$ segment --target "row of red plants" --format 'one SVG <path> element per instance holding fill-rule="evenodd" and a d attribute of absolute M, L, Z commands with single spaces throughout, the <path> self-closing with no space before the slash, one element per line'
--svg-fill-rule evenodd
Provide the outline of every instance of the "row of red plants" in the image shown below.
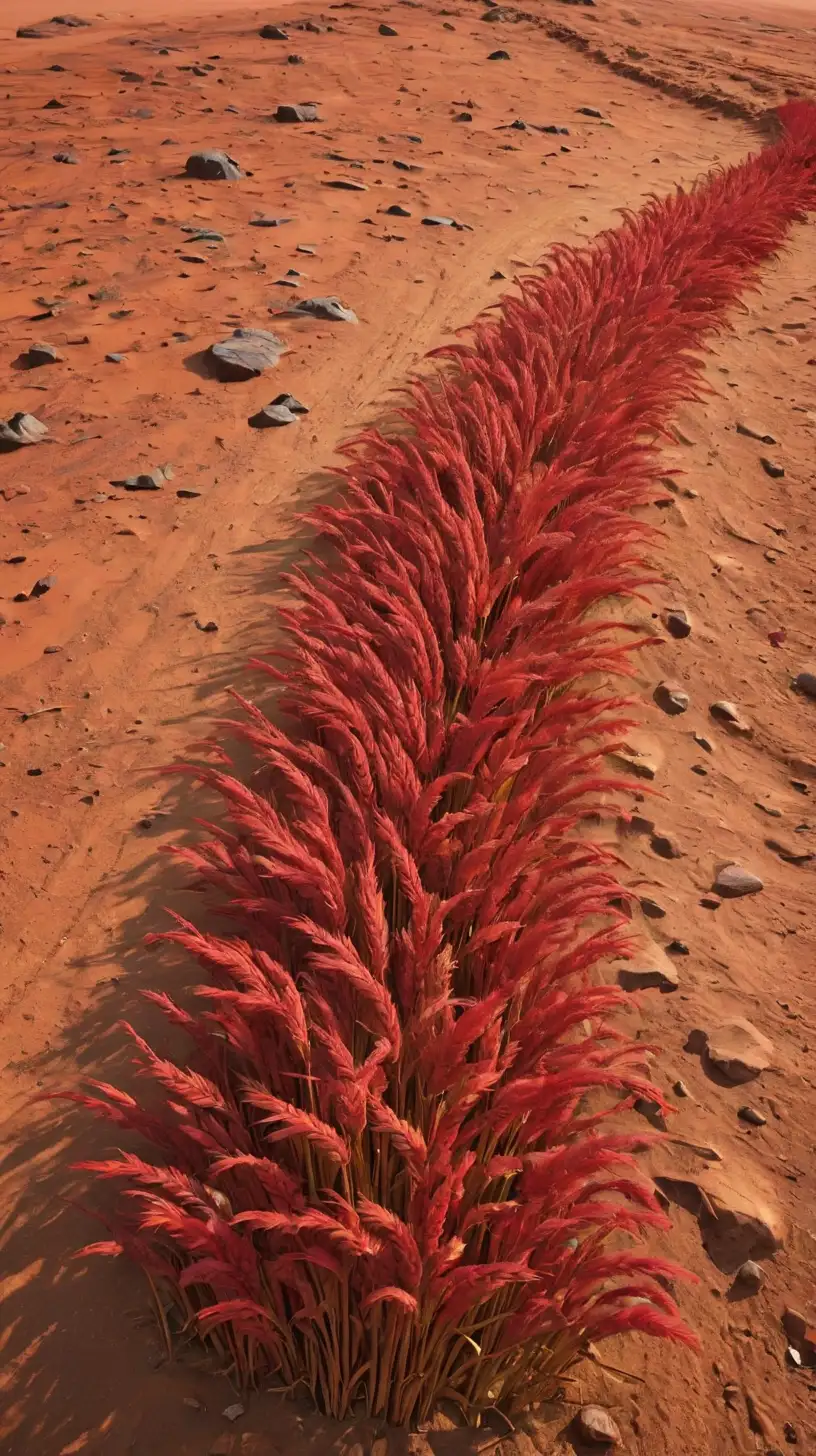
<path fill-rule="evenodd" d="M 560 247 L 463 341 L 440 351 L 441 367 L 411 385 L 402 428 L 389 438 L 370 430 L 349 447 L 341 501 L 317 513 L 323 549 L 293 576 L 298 604 L 284 615 L 286 646 L 261 666 L 276 684 L 274 719 L 250 703 L 228 731 L 253 748 L 258 771 L 242 782 L 226 758 L 195 772 L 228 810 L 206 843 L 176 851 L 214 893 L 225 923 L 221 936 L 180 921 L 167 934 L 208 973 L 186 1010 L 162 994 L 152 998 L 189 1039 L 190 1059 L 164 1060 L 134 1033 L 138 1062 L 153 1085 L 144 1103 L 111 1086 L 93 1083 L 75 1097 L 154 1146 L 151 1158 L 131 1152 L 84 1167 L 125 1187 L 110 1239 L 94 1248 L 132 1256 L 149 1275 L 163 1322 L 204 1336 L 243 1385 L 265 1376 L 339 1417 L 359 1408 L 401 1424 L 426 1419 L 440 1399 L 455 1402 L 469 1421 L 496 1405 L 509 1412 L 549 1396 L 590 1341 L 632 1330 L 694 1343 L 668 1290 L 678 1271 L 644 1250 L 643 1235 L 667 1224 L 635 1162 L 644 1137 L 622 1116 L 638 1095 L 664 1102 L 646 1075 L 643 1048 L 615 1028 L 622 993 L 599 978 L 598 965 L 631 949 L 614 859 L 581 826 L 618 787 L 605 758 L 631 725 L 631 701 L 621 688 L 639 643 L 604 604 L 642 591 L 647 533 L 630 511 L 654 498 L 660 436 L 678 399 L 693 395 L 701 345 L 816 197 L 816 108 L 785 107 L 786 135 L 770 149 L 643 209 L 581 251 Z"/>

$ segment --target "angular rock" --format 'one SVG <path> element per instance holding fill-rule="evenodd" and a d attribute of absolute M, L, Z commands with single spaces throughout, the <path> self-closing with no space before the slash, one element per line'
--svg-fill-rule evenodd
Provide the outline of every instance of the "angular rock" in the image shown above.
<path fill-rule="evenodd" d="M 748 737 L 753 736 L 753 729 L 742 716 L 739 709 L 731 702 L 724 700 L 720 700 L 711 704 L 709 710 L 711 717 L 727 726 L 729 730 L 739 736 Z"/>
<path fill-rule="evenodd" d="M 593 107 L 584 106 L 577 108 L 577 113 L 593 119 L 603 120 L 603 116 L 602 112 Z"/>
<path fill-rule="evenodd" d="M 607 1410 L 597 1405 L 587 1405 L 580 1410 L 576 1418 L 576 1431 L 580 1440 L 591 1444 L 608 1446 L 618 1444 L 621 1439 L 620 1430 Z"/>
<path fill-rule="evenodd" d="M 664 919 L 667 913 L 664 907 L 652 898 L 647 896 L 640 896 L 639 901 L 643 914 L 650 919 Z"/>
<path fill-rule="evenodd" d="M 16 413 L 6 422 L 0 421 L 0 451 L 7 451 L 39 443 L 48 435 L 48 428 L 33 415 L 22 411 Z"/>
<path fill-rule="evenodd" d="M 724 898 L 738 898 L 758 893 L 764 889 L 763 881 L 755 874 L 734 863 L 729 863 L 718 869 L 712 888 L 714 892 Z"/>
<path fill-rule="evenodd" d="M 195 152 L 188 157 L 185 167 L 186 176 L 201 180 L 239 180 L 243 175 L 237 162 L 223 151 L 215 149 Z"/>
<path fill-rule="evenodd" d="M 672 637 L 679 640 L 688 637 L 691 633 L 692 627 L 688 612 L 683 607 L 670 607 L 664 612 L 662 618 L 667 630 Z"/>
<path fill-rule="evenodd" d="M 258 377 L 267 369 L 275 366 L 286 349 L 284 342 L 270 332 L 262 330 L 237 328 L 231 337 L 211 346 L 210 353 L 214 361 L 217 375 L 222 382 L 240 381 Z"/>
<path fill-rule="evenodd" d="M 161 489 L 166 479 L 172 478 L 173 472 L 170 466 L 170 476 L 166 475 L 164 467 L 156 467 L 151 471 L 142 473 L 117 480 L 110 481 L 113 486 L 132 492 L 145 491 L 156 491 Z"/>
<path fill-rule="evenodd" d="M 73 154 L 69 152 L 61 151 L 52 155 L 55 162 L 67 165 L 79 165 L 79 159 Z"/>
<path fill-rule="evenodd" d="M 297 415 L 310 413 L 310 407 L 304 404 L 287 392 L 276 397 L 272 402 L 274 406 L 288 407 L 289 411 Z"/>
<path fill-rule="evenodd" d="M 284 217 L 261 216 L 260 218 L 250 219 L 249 225 L 254 227 L 265 228 L 275 228 L 294 221 L 294 218 Z"/>
<path fill-rule="evenodd" d="M 398 33 L 396 29 L 386 23 L 381 23 L 378 28 L 378 32 L 381 36 L 388 37 L 394 37 L 398 35 Z"/>
<path fill-rule="evenodd" d="M 740 1018 L 724 1022 L 718 1029 L 707 1033 L 706 1052 L 709 1059 L 731 1083 L 738 1085 L 754 1079 L 770 1066 L 774 1048 L 772 1042 L 754 1027 L 750 1021 Z"/>
<path fill-rule="evenodd" d="M 266 24 L 259 30 L 260 38 L 278 40 L 288 40 L 288 33 L 279 26 L 272 24 Z"/>
<path fill-rule="evenodd" d="M 62 361 L 56 347 L 47 343 L 35 343 L 30 346 L 25 355 L 25 362 L 29 368 L 33 368 Z"/>
<path fill-rule="evenodd" d="M 653 694 L 654 701 L 664 712 L 671 716 L 679 715 L 687 711 L 690 705 L 690 697 L 681 687 L 673 683 L 663 681 L 658 684 Z"/>
<path fill-rule="evenodd" d="M 385 209 L 386 215 L 395 216 L 406 218 L 411 217 L 411 211 L 400 204 L 395 203 Z"/>
<path fill-rule="evenodd" d="M 298 419 L 298 414 L 282 403 L 270 403 L 247 420 L 252 428 L 261 429 L 272 428 L 297 423 Z"/>
<path fill-rule="evenodd" d="M 677 859 L 683 857 L 683 851 L 677 839 L 673 835 L 656 833 L 651 838 L 651 847 L 656 854 L 665 859 Z"/>
<path fill-rule="evenodd" d="M 618 971 L 618 981 L 623 990 L 630 991 L 657 989 L 665 994 L 676 991 L 679 986 L 679 977 L 675 967 L 658 945 L 651 945 L 638 955 L 633 964 L 620 967 Z"/>
<path fill-rule="evenodd" d="M 511 58 L 509 53 L 504 50 L 496 50 L 488 55 L 487 59 L 491 61 L 509 61 Z"/>
<path fill-rule="evenodd" d="M 286 311 L 291 314 L 302 315 L 328 321 L 357 323 L 358 319 L 354 311 L 344 306 L 338 298 L 334 296 L 303 299 L 294 304 Z"/>
<path fill-rule="evenodd" d="M 294 105 L 278 105 L 272 119 L 280 123 L 292 123 L 315 122 L 319 120 L 317 106 L 313 103 L 302 103 Z"/>

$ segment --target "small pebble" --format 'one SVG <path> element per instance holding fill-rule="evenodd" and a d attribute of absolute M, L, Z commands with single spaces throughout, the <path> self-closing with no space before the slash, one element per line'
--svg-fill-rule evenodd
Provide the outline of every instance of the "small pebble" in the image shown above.
<path fill-rule="evenodd" d="M 741 1266 L 737 1272 L 734 1283 L 741 1291 L 754 1293 L 758 1292 L 764 1282 L 764 1275 L 760 1266 L 754 1260 L 748 1260 Z"/>
<path fill-rule="evenodd" d="M 653 697 L 656 704 L 670 716 L 675 716 L 686 712 L 690 705 L 689 695 L 678 685 L 665 681 L 658 684 L 654 691 Z"/>
<path fill-rule="evenodd" d="M 602 1407 L 594 1404 L 585 1406 L 581 1409 L 576 1418 L 577 1433 L 582 1441 L 598 1445 L 617 1445 L 621 1439 L 621 1432 L 609 1412 Z"/>
<path fill-rule="evenodd" d="M 738 1117 L 743 1121 L 753 1126 L 760 1127 L 766 1125 L 767 1120 L 765 1116 L 752 1107 L 746 1105 L 740 1108 L 738 1112 Z"/>

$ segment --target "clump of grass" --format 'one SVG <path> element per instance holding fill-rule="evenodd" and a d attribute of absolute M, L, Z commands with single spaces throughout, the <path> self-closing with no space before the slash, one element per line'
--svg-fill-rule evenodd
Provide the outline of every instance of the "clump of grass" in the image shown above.
<path fill-rule="evenodd" d="M 447 362 L 432 379 L 415 382 L 400 439 L 369 432 L 349 447 L 344 497 L 316 518 L 330 550 L 293 576 L 299 604 L 286 614 L 287 648 L 262 666 L 278 686 L 277 725 L 250 703 L 230 729 L 254 749 L 259 771 L 244 783 L 222 762 L 196 771 L 222 797 L 228 815 L 197 848 L 178 850 L 224 911 L 223 936 L 181 920 L 163 937 L 185 948 L 208 975 L 191 1010 L 151 997 L 191 1040 L 190 1066 L 160 1058 L 132 1031 L 139 1063 L 155 1087 L 147 1106 L 109 1085 L 92 1084 L 74 1097 L 154 1145 L 153 1159 L 130 1153 L 85 1168 L 126 1185 L 119 1216 L 100 1252 L 129 1254 L 148 1272 L 159 1305 L 211 1343 L 244 1385 L 268 1374 L 340 1418 L 356 1407 L 399 1424 L 426 1419 L 439 1400 L 454 1401 L 469 1422 L 494 1405 L 510 1412 L 548 1396 L 590 1341 L 632 1330 L 694 1343 L 666 1287 L 679 1271 L 643 1250 L 642 1237 L 667 1223 L 635 1166 L 644 1138 L 620 1118 L 637 1096 L 663 1101 L 646 1077 L 643 1049 L 614 1026 L 621 994 L 592 975 L 599 962 L 630 949 L 613 857 L 580 829 L 617 787 L 604 757 L 631 726 L 631 703 L 620 687 L 638 643 L 601 605 L 643 589 L 646 532 L 630 509 L 651 499 L 659 464 L 654 443 L 679 397 L 693 391 L 697 348 L 815 196 L 813 108 L 785 108 L 789 135 L 773 149 L 644 209 L 582 251 L 559 249 L 462 343 L 441 352 Z"/>

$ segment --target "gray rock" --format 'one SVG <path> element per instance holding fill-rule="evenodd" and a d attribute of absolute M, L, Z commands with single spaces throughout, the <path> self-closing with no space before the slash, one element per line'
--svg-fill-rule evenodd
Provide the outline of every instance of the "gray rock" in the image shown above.
<path fill-rule="evenodd" d="M 46 343 L 35 343 L 28 348 L 25 357 L 25 362 L 30 367 L 37 367 L 62 361 L 61 356 L 53 345 Z"/>
<path fill-rule="evenodd" d="M 816 671 L 808 670 L 799 672 L 793 682 L 793 686 L 795 689 L 811 699 L 816 699 Z"/>
<path fill-rule="evenodd" d="M 386 23 L 381 23 L 378 28 L 378 32 L 381 36 L 390 37 L 394 37 L 398 35 L 398 33 L 396 29 Z"/>
<path fill-rule="evenodd" d="M 584 106 L 577 108 L 577 113 L 593 119 L 603 120 L 603 113 L 594 107 Z"/>
<path fill-rule="evenodd" d="M 16 413 L 6 422 L 0 421 L 0 451 L 7 451 L 39 443 L 48 435 L 48 428 L 33 415 L 22 411 Z"/>
<path fill-rule="evenodd" d="M 172 466 L 159 466 L 150 471 L 120 479 L 111 481 L 112 485 L 130 492 L 147 491 L 156 491 L 161 489 L 166 480 L 172 479 L 174 475 Z"/>
<path fill-rule="evenodd" d="M 53 155 L 53 160 L 58 163 L 69 165 L 79 165 L 79 159 L 73 154 L 69 152 L 61 151 Z"/>
<path fill-rule="evenodd" d="M 734 863 L 730 863 L 720 868 L 716 875 L 712 888 L 714 892 L 724 898 L 738 898 L 758 893 L 763 890 L 764 886 L 763 882 L 758 876 Z"/>
<path fill-rule="evenodd" d="M 292 123 L 315 122 L 319 120 L 317 106 L 313 103 L 303 103 L 294 105 L 278 105 L 272 119 L 280 123 Z"/>
<path fill-rule="evenodd" d="M 487 59 L 491 61 L 507 60 L 508 61 L 511 59 L 510 54 L 504 50 L 496 50 L 488 55 Z"/>
<path fill-rule="evenodd" d="M 658 684 L 653 695 L 654 702 L 667 714 L 673 716 L 679 715 L 687 711 L 690 705 L 690 699 L 688 694 L 676 684 L 664 681 Z"/>
<path fill-rule="evenodd" d="M 254 227 L 265 228 L 276 228 L 291 222 L 295 220 L 293 218 L 283 217 L 262 216 L 261 218 L 250 219 L 249 225 Z"/>
<path fill-rule="evenodd" d="M 354 311 L 344 306 L 336 296 L 324 297 L 301 299 L 286 311 L 291 314 L 298 315 L 305 315 L 310 317 L 333 322 L 346 322 L 357 323 L 358 319 Z"/>
<path fill-rule="evenodd" d="M 754 1260 L 747 1260 L 737 1271 L 734 1282 L 735 1291 L 742 1293 L 757 1293 L 763 1285 L 764 1275 L 760 1266 Z"/>
<path fill-rule="evenodd" d="M 263 330 L 237 328 L 230 338 L 211 346 L 210 353 L 215 362 L 217 376 L 224 382 L 240 381 L 258 377 L 267 369 L 276 365 L 287 347 L 276 335 Z"/>
<path fill-rule="evenodd" d="M 405 218 L 411 217 L 411 211 L 407 208 L 400 204 L 395 203 L 385 209 L 386 215 L 395 216 Z"/>
<path fill-rule="evenodd" d="M 297 423 L 298 419 L 297 413 L 290 409 L 285 404 L 271 403 L 260 410 L 248 420 L 250 426 L 257 429 L 276 427 Z"/>
<path fill-rule="evenodd" d="M 123 353 L 107 353 L 105 357 L 106 362 L 111 362 L 117 364 L 124 362 L 126 357 Z"/>
<path fill-rule="evenodd" d="M 189 235 L 191 242 L 200 241 L 222 242 L 225 240 L 223 234 L 216 230 L 204 228 L 198 228 L 194 226 L 183 226 L 181 230 Z"/>
<path fill-rule="evenodd" d="M 237 162 L 222 150 L 203 150 L 191 154 L 186 161 L 185 171 L 187 176 L 202 180 L 238 180 L 243 175 Z"/>
<path fill-rule="evenodd" d="M 284 40 L 288 39 L 288 33 L 279 26 L 272 24 L 265 24 L 259 31 L 260 36 L 265 39 Z"/>

